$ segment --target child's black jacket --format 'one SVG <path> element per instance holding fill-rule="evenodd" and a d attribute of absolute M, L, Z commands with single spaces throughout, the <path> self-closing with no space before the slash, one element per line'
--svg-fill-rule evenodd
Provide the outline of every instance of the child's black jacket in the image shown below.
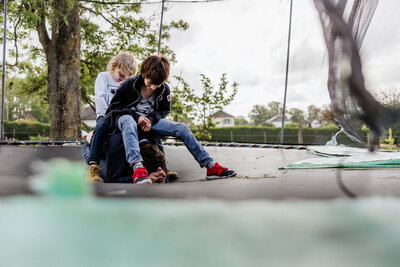
<path fill-rule="evenodd" d="M 118 128 L 116 122 L 119 117 L 123 115 L 131 115 L 137 123 L 140 116 L 132 107 L 134 108 L 140 98 L 141 87 L 144 83 L 144 80 L 141 74 L 140 74 L 133 77 L 129 78 L 121 84 L 111 101 L 105 115 L 106 120 L 110 128 L 114 130 Z M 154 91 L 155 100 L 152 112 L 146 117 L 151 121 L 152 125 L 156 124 L 161 119 L 165 118 L 169 114 L 171 109 L 170 102 L 171 99 L 169 86 L 164 82 L 161 86 Z"/>

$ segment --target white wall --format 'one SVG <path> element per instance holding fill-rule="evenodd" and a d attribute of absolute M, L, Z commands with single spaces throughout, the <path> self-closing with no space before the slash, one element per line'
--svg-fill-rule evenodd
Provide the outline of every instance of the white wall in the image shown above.
<path fill-rule="evenodd" d="M 215 118 L 213 121 L 215 124 L 216 122 L 216 127 L 219 128 L 226 127 L 230 127 L 234 126 L 234 118 L 228 117 L 223 117 L 219 118 Z"/>

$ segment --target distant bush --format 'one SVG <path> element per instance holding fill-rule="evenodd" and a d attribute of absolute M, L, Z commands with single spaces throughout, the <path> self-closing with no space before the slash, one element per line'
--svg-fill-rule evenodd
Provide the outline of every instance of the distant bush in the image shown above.
<path fill-rule="evenodd" d="M 21 121 L 8 121 L 4 122 L 4 135 L 7 140 L 35 140 L 40 137 L 45 138 L 50 136 L 50 124 L 46 123 L 36 122 L 38 121 L 19 120 Z M 42 140 L 44 139 L 39 139 Z"/>
<path fill-rule="evenodd" d="M 292 122 L 294 123 L 289 123 L 285 125 L 285 128 L 298 128 L 299 127 L 299 123 L 298 123 Z"/>
<path fill-rule="evenodd" d="M 274 125 L 272 123 L 264 122 L 263 123 L 262 122 L 260 126 L 265 127 L 274 127 Z"/>
<path fill-rule="evenodd" d="M 48 137 L 43 137 L 43 136 L 39 134 L 40 135 L 35 136 L 31 136 L 29 137 L 29 141 L 48 141 L 51 139 Z"/>
<path fill-rule="evenodd" d="M 337 125 L 335 124 L 330 124 L 323 126 L 317 129 L 332 130 L 339 131 L 339 129 Z"/>

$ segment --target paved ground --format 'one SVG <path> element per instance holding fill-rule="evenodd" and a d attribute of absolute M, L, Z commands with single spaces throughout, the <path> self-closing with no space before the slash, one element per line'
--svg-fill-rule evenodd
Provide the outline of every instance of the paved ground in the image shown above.
<path fill-rule="evenodd" d="M 339 189 L 336 178 L 338 170 L 334 169 L 286 170 L 280 170 L 279 167 L 303 159 L 317 156 L 308 153 L 304 150 L 260 148 L 206 147 L 206 149 L 214 159 L 224 165 L 236 170 L 240 175 L 236 178 L 214 181 L 205 181 L 205 170 L 200 168 L 185 148 L 181 146 L 165 146 L 169 169 L 179 172 L 181 178 L 179 182 L 171 184 L 154 185 L 101 184 L 95 186 L 96 194 L 100 196 L 168 198 L 211 198 L 231 200 L 260 199 L 328 199 L 345 197 L 344 193 Z M 80 146 L 26 146 L 0 145 L 0 195 L 32 194 L 26 182 L 34 173 L 33 169 L 37 165 L 37 161 L 47 161 L 56 157 L 60 157 L 76 161 L 81 161 Z M 358 196 L 372 196 L 381 195 L 400 196 L 400 174 L 398 169 L 379 169 L 349 170 L 339 170 L 346 187 Z"/>

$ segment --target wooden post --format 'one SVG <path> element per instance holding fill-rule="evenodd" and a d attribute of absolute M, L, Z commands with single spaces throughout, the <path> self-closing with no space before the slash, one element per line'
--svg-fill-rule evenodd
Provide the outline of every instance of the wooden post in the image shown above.
<path fill-rule="evenodd" d="M 303 131 L 302 126 L 302 118 L 300 115 L 299 120 L 298 135 L 298 144 L 303 144 L 303 133 L 302 129 Z"/>

